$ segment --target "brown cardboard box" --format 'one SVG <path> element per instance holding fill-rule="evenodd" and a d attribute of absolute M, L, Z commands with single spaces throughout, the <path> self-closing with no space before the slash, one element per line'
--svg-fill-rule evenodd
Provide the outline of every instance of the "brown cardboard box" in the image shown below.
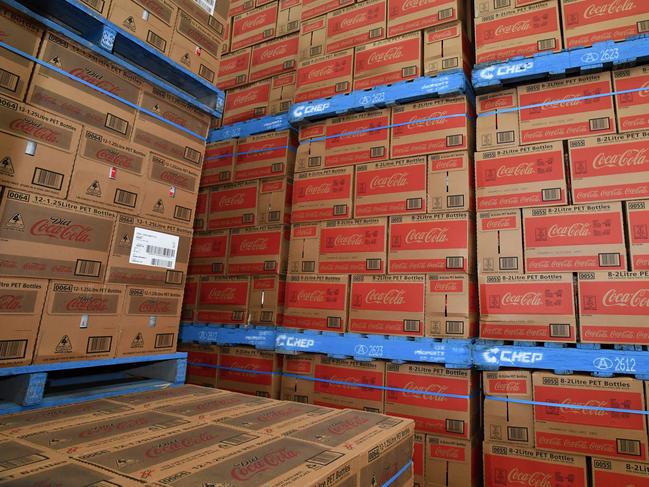
<path fill-rule="evenodd" d="M 345 275 L 289 275 L 286 281 L 284 318 L 283 325 L 287 327 L 328 331 L 345 331 L 348 317 L 349 276 Z"/>
<path fill-rule="evenodd" d="M 484 435 L 485 441 L 503 442 L 521 446 L 534 447 L 533 405 L 529 405 L 490 399 L 490 397 L 507 399 L 511 398 L 528 401 L 533 400 L 532 389 L 532 375 L 530 371 L 522 370 L 502 370 L 482 372 L 482 385 L 485 396 L 483 407 Z"/>
<path fill-rule="evenodd" d="M 293 223 L 316 222 L 342 218 L 346 219 L 352 217 L 354 169 L 353 165 L 317 171 L 301 172 L 296 174 L 293 191 L 292 210 L 291 218 Z"/>
<path fill-rule="evenodd" d="M 274 38 L 276 35 L 276 25 L 278 13 L 278 2 L 273 2 L 266 5 L 233 17 L 233 23 L 230 49 L 234 51 Z"/>
<path fill-rule="evenodd" d="M 388 37 L 392 37 L 413 31 L 422 30 L 428 27 L 458 20 L 464 19 L 468 5 L 465 6 L 465 0 L 444 0 L 433 2 L 413 2 L 406 0 L 387 0 L 388 16 Z"/>
<path fill-rule="evenodd" d="M 5 276 L 16 276 L 94 281 L 102 281 L 106 271 L 106 265 L 115 223 L 116 215 L 110 211 L 93 208 L 66 201 L 24 193 L 6 188 L 2 192 L 0 203 L 0 273 Z"/>
<path fill-rule="evenodd" d="M 199 343 L 181 343 L 178 344 L 178 352 L 187 352 L 187 369 L 185 383 L 192 384 L 204 387 L 217 387 L 218 363 L 218 352 L 220 348 L 218 345 Z"/>
<path fill-rule="evenodd" d="M 10 367 L 31 364 L 41 315 L 45 299 L 45 295 L 48 283 L 44 279 L 0 278 L 0 315 L 4 324 L 0 331 L 0 367 Z"/>
<path fill-rule="evenodd" d="M 348 49 L 342 51 L 298 62 L 295 102 L 299 102 L 332 96 L 337 94 L 348 93 L 352 90 L 354 50 Z"/>
<path fill-rule="evenodd" d="M 228 230 L 217 230 L 206 233 L 195 234 L 192 240 L 188 271 L 188 274 L 201 275 L 224 275 L 227 261 L 229 233 Z"/>
<path fill-rule="evenodd" d="M 295 134 L 292 130 L 278 131 L 263 134 L 253 135 L 239 139 L 237 154 L 234 166 L 234 181 L 239 181 L 264 177 L 279 176 L 292 176 L 296 157 L 295 150 L 297 143 Z"/>
<path fill-rule="evenodd" d="M 133 285 L 145 285 L 163 288 L 182 288 L 186 276 L 193 230 L 168 223 L 164 223 L 139 217 L 119 215 L 113 236 L 106 278 L 106 282 Z"/>
<path fill-rule="evenodd" d="M 98 13 L 102 15 L 103 17 L 107 17 L 110 5 L 113 0 L 81 0 L 81 2 L 90 7 Z"/>
<path fill-rule="evenodd" d="M 465 32 L 462 21 L 458 20 L 454 22 L 440 25 L 426 29 L 423 33 L 423 74 L 429 76 L 435 75 L 448 70 L 461 69 L 469 76 L 474 63 L 473 48 Z"/>
<path fill-rule="evenodd" d="M 505 110 L 518 107 L 518 100 L 516 88 L 483 95 L 476 97 L 476 111 L 478 115 L 476 122 L 476 149 L 480 151 L 505 147 L 518 146 L 520 138 L 519 121 L 518 111 L 513 110 L 502 113 L 498 110 Z"/>
<path fill-rule="evenodd" d="M 222 123 L 226 125 L 268 115 L 268 107 L 270 98 L 271 82 L 269 78 L 252 84 L 229 90 L 226 93 L 226 98 L 224 108 Z"/>
<path fill-rule="evenodd" d="M 426 444 L 425 446 L 426 434 L 415 432 L 413 450 L 413 458 L 412 456 L 413 463 L 414 487 L 424 487 L 424 478 L 425 456 Z"/>
<path fill-rule="evenodd" d="M 232 179 L 238 139 L 229 139 L 224 141 L 209 143 L 206 148 L 204 162 L 201 173 L 200 187 L 230 182 Z"/>
<path fill-rule="evenodd" d="M 564 205 L 568 203 L 566 175 L 564 159 L 564 149 L 562 141 L 475 153 L 476 193 L 478 210 L 489 210 L 556 205 Z"/>
<path fill-rule="evenodd" d="M 644 271 L 649 270 L 649 201 L 636 201 L 626 203 L 626 221 L 628 245 L 630 253 L 631 267 L 632 271 Z"/>
<path fill-rule="evenodd" d="M 209 192 L 208 188 L 200 188 L 197 197 L 196 207 L 195 212 L 194 223 L 193 227 L 195 231 L 201 231 L 206 230 L 208 210 L 209 196 Z"/>
<path fill-rule="evenodd" d="M 22 470 L 33 468 L 37 465 L 40 468 L 47 468 L 50 461 L 62 460 L 62 456 L 56 454 L 54 451 L 39 447 L 15 438 L 4 438 L 0 440 L 0 447 L 3 453 L 3 458 L 11 459 L 15 462 L 10 462 L 3 470 L 1 480 L 5 481 L 11 476 Z"/>
<path fill-rule="evenodd" d="M 257 350 L 250 347 L 221 347 L 219 355 L 219 371 L 218 384 L 221 389 L 275 399 L 279 398 L 279 393 L 281 385 L 281 375 L 283 355 L 272 352 Z M 252 372 L 243 371 L 248 370 Z"/>
<path fill-rule="evenodd" d="M 288 226 L 279 225 L 264 226 L 230 230 L 229 247 L 226 274 L 231 275 L 268 275 L 285 274 L 287 269 L 287 261 L 289 248 L 290 230 Z"/>
<path fill-rule="evenodd" d="M 646 100 L 646 91 L 631 91 L 631 92 L 615 95 L 616 107 L 616 119 L 619 132 L 625 132 L 649 129 L 649 117 L 647 117 L 647 110 L 648 104 Z M 636 90 L 645 86 L 649 79 L 649 66 L 639 66 L 633 68 L 613 71 L 613 76 L 614 90 L 617 92 L 623 92 L 627 90 Z"/>
<path fill-rule="evenodd" d="M 478 487 L 482 485 L 481 458 L 482 451 L 479 439 L 475 437 L 470 441 L 439 436 L 426 435 L 425 464 L 425 487 Z M 491 484 L 484 484 L 491 487 Z"/>
<path fill-rule="evenodd" d="M 523 273 L 523 229 L 521 211 L 520 209 L 495 211 L 477 213 L 477 221 L 476 228 L 477 238 L 478 274 L 509 273 Z"/>
<path fill-rule="evenodd" d="M 568 150 L 571 179 L 572 199 L 575 204 L 621 200 L 639 199 L 649 197 L 649 156 L 647 148 L 649 141 L 649 132 L 644 131 L 614 135 L 568 140 Z"/>
<path fill-rule="evenodd" d="M 0 96 L 0 184 L 25 191 L 32 191 L 57 197 L 66 197 L 82 126 L 70 121 Z"/>
<path fill-rule="evenodd" d="M 291 401 L 308 404 L 312 404 L 314 399 L 314 391 L 315 381 L 309 379 L 314 377 L 315 371 L 315 365 L 318 354 L 308 353 L 306 354 L 288 355 L 284 355 L 281 395 L 280 399 L 286 401 Z"/>
<path fill-rule="evenodd" d="M 225 40 L 226 30 L 226 26 L 228 22 L 229 6 L 229 2 L 215 2 L 214 8 L 212 14 L 199 3 L 194 0 L 173 0 L 180 10 L 188 14 L 200 23 L 203 27 L 207 27 L 210 35 L 221 41 Z M 220 55 L 220 48 L 218 51 L 211 53 L 215 56 Z"/>
<path fill-rule="evenodd" d="M 217 86 L 223 90 L 234 88 L 243 85 L 249 81 L 249 74 L 251 59 L 251 48 L 246 48 L 233 53 L 223 55 L 220 61 L 217 82 Z"/>
<path fill-rule="evenodd" d="M 605 487 L 609 485 L 615 485 L 616 482 L 621 482 L 621 485 L 641 485 L 647 482 L 647 478 L 648 474 L 646 464 L 634 463 L 626 461 L 615 461 L 593 458 L 591 465 L 591 474 L 593 487 Z"/>
<path fill-rule="evenodd" d="M 257 215 L 261 224 L 279 224 L 277 223 L 289 224 L 291 220 L 291 205 L 293 185 L 291 178 L 266 178 L 259 181 L 258 208 Z"/>
<path fill-rule="evenodd" d="M 544 403 L 556 403 L 558 406 L 534 405 L 535 431 L 536 448 L 563 452 L 589 455 L 596 451 L 598 457 L 639 461 L 647 461 L 647 427 L 645 419 L 642 415 L 622 412 L 598 411 L 594 414 L 595 410 L 559 407 L 566 404 L 635 410 L 645 411 L 645 403 L 643 381 L 625 377 L 601 378 L 578 374 L 563 376 L 545 372 L 533 372 L 533 388 L 534 400 Z"/>
<path fill-rule="evenodd" d="M 505 61 L 514 57 L 527 57 L 543 52 L 559 52 L 562 47 L 561 31 L 558 0 L 548 0 L 517 8 L 513 8 L 477 17 L 475 21 L 476 63 L 480 64 L 501 61 Z"/>
<path fill-rule="evenodd" d="M 512 8 L 519 8 L 543 1 L 545 0 L 501 0 L 497 2 L 493 0 L 474 0 L 474 12 L 476 17 L 493 13 Z"/>
<path fill-rule="evenodd" d="M 180 385 L 182 386 L 164 388 L 146 392 L 134 393 L 113 397 L 110 401 L 112 405 L 118 404 L 137 409 L 156 409 L 167 405 L 208 399 L 217 396 L 228 395 L 225 391 L 190 385 Z M 77 407 L 83 405 L 79 404 Z"/>
<path fill-rule="evenodd" d="M 175 401 L 168 405 L 164 404 L 160 404 L 150 409 L 167 414 L 171 414 L 193 420 L 194 423 L 199 422 L 218 422 L 226 418 L 248 411 L 260 410 L 273 405 L 274 401 L 263 397 L 257 397 L 219 389 L 211 389 L 213 394 L 207 397 L 195 398 L 192 400 Z"/>
<path fill-rule="evenodd" d="M 500 274 L 480 277 L 480 338 L 502 340 L 576 342 L 577 337 L 577 325 L 575 309 L 575 291 L 572 274 Z"/>
<path fill-rule="evenodd" d="M 198 293 L 199 275 L 188 275 L 185 286 L 181 314 L 181 320 L 184 322 L 192 323 L 196 321 L 196 315 L 198 307 Z"/>
<path fill-rule="evenodd" d="M 472 148 L 473 134 L 473 124 L 469 118 L 473 116 L 473 108 L 464 95 L 450 98 L 442 98 L 400 106 L 392 108 L 391 121 L 392 126 L 390 130 L 391 143 L 390 158 L 406 157 L 423 154 L 468 150 Z"/>
<path fill-rule="evenodd" d="M 248 308 L 249 314 L 249 322 L 254 324 L 267 325 L 282 325 L 284 313 L 286 276 L 254 276 L 252 280 L 250 291 L 249 304 Z"/>
<path fill-rule="evenodd" d="M 269 114 L 273 115 L 287 112 L 292 104 L 294 103 L 297 79 L 297 75 L 296 70 L 272 77 L 271 80 L 271 88 L 269 100 Z"/>
<path fill-rule="evenodd" d="M 614 202 L 597 204 L 546 208 L 528 208 L 523 210 L 524 245 L 525 255 L 525 268 L 527 272 L 563 272 L 626 269 L 626 252 L 621 203 Z"/>
<path fill-rule="evenodd" d="M 114 358 L 119 334 L 119 320 L 122 312 L 125 288 L 121 285 L 54 281 L 50 281 L 42 316 L 34 358 L 34 363 L 40 363 L 107 358 Z"/>
<path fill-rule="evenodd" d="M 388 270 L 389 274 L 408 273 L 422 273 L 433 272 L 472 273 L 475 263 L 475 246 L 474 242 L 475 228 L 474 214 L 466 212 L 456 212 L 406 216 L 396 216 L 390 218 L 390 232 L 388 254 Z"/>
<path fill-rule="evenodd" d="M 292 33 L 296 33 L 300 31 L 300 22 L 302 7 L 302 0 L 279 0 L 279 9 L 277 21 L 277 31 L 276 35 L 279 37 Z"/>
<path fill-rule="evenodd" d="M 363 333 L 397 336 L 410 336 L 415 337 L 424 335 L 425 276 L 409 275 L 372 276 L 354 275 L 351 279 L 348 332 Z"/>
<path fill-rule="evenodd" d="M 354 0 L 302 0 L 301 20 L 304 21 L 343 7 L 354 3 Z"/>
<path fill-rule="evenodd" d="M 280 38 L 256 45 L 252 47 L 252 59 L 250 71 L 250 81 L 254 82 L 265 78 L 296 70 L 299 38 L 298 34 L 289 36 Z"/>
<path fill-rule="evenodd" d="M 354 61 L 354 81 L 353 86 L 354 90 L 368 89 L 374 86 L 398 82 L 416 78 L 422 75 L 422 41 L 420 32 L 413 33 L 367 44 L 355 48 Z"/>
<path fill-rule="evenodd" d="M 199 286 L 198 309 L 196 315 L 196 321 L 201 322 L 242 324 L 247 322 L 250 285 L 250 278 L 246 276 L 201 276 Z"/>
<path fill-rule="evenodd" d="M 414 214 L 426 212 L 427 183 L 427 159 L 424 155 L 417 157 L 358 165 L 355 168 L 354 203 L 354 214 L 355 218 L 367 217 Z"/>
<path fill-rule="evenodd" d="M 119 0 L 111 3 L 111 7 L 108 16 L 109 20 L 130 34 L 144 41 L 151 46 L 164 54 L 168 54 L 177 13 L 179 9 L 169 0 Z"/>
<path fill-rule="evenodd" d="M 258 192 L 259 184 L 258 180 L 246 181 L 215 186 L 211 188 L 209 198 L 209 211 L 207 217 L 207 229 L 211 230 L 244 227 L 254 225 L 258 222 L 257 212 L 258 204 Z"/>
<path fill-rule="evenodd" d="M 43 36 L 43 29 L 28 18 L 2 7 L 0 11 L 0 28 L 3 34 L 2 38 L 4 42 L 32 56 L 36 56 Z M 28 83 L 34 67 L 34 62 L 1 47 L 0 52 L 0 58 L 2 66 L 0 70 L 0 93 L 14 98 L 20 101 L 24 100 Z"/>
<path fill-rule="evenodd" d="M 478 301 L 475 277 L 464 274 L 431 274 L 426 277 L 425 313 L 424 318 L 424 335 L 429 337 L 442 338 L 469 338 L 477 335 L 478 311 Z"/>
<path fill-rule="evenodd" d="M 300 144 L 297 149 L 295 168 L 296 172 L 382 161 L 389 158 L 390 136 L 388 128 L 390 112 L 389 108 L 338 117 L 302 126 L 299 134 Z"/>
<path fill-rule="evenodd" d="M 582 76 L 521 86 L 517 88 L 519 112 L 520 140 L 521 145 L 594 135 L 616 133 L 615 112 L 613 107 L 611 75 L 607 72 Z M 582 98 L 600 93 L 602 96 L 594 98 Z"/>
<path fill-rule="evenodd" d="M 432 154 L 428 157 L 427 190 L 428 206 L 428 212 L 469 211 L 474 210 L 474 173 L 473 154 L 466 151 L 448 153 Z"/>
<path fill-rule="evenodd" d="M 255 6 L 255 0 L 233 0 L 230 2 L 228 16 L 233 17 L 245 12 L 252 10 Z"/>
<path fill-rule="evenodd" d="M 192 17 L 179 9 L 174 33 L 169 50 L 170 59 L 203 78 L 210 83 L 215 84 L 219 66 L 219 58 L 221 50 L 220 44 L 213 31 L 192 18 Z"/>

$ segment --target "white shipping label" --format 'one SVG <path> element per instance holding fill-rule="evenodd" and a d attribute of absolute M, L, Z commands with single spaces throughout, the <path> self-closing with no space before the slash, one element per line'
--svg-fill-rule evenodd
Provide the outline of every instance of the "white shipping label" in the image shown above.
<path fill-rule="evenodd" d="M 131 251 L 128 263 L 158 267 L 169 269 L 175 269 L 176 260 L 179 243 L 179 237 L 174 235 L 158 232 L 143 228 L 135 227 Z"/>

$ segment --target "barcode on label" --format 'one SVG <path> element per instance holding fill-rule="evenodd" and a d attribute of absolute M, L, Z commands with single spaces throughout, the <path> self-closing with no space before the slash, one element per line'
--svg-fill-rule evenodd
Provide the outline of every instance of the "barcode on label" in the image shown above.
<path fill-rule="evenodd" d="M 180 285 L 182 285 L 183 279 L 183 272 L 179 271 L 167 270 L 165 278 L 165 282 L 169 284 Z"/>
<path fill-rule="evenodd" d="M 559 188 L 552 188 L 548 189 L 543 189 L 542 192 L 542 201 L 556 201 L 561 199 L 561 189 Z"/>
<path fill-rule="evenodd" d="M 324 451 L 306 460 L 308 462 L 313 463 L 319 465 L 327 465 L 335 461 L 345 454 L 332 451 Z"/>
<path fill-rule="evenodd" d="M 463 137 L 462 133 L 457 135 L 446 136 L 446 145 L 447 147 L 460 146 L 463 144 Z"/>
<path fill-rule="evenodd" d="M 0 342 L 0 360 L 17 359 L 24 358 L 27 346 L 28 340 L 4 340 Z"/>
<path fill-rule="evenodd" d="M 273 312 L 271 311 L 262 311 L 260 314 L 260 321 L 265 322 L 272 322 L 273 320 Z"/>
<path fill-rule="evenodd" d="M 327 316 L 327 328 L 335 328 L 337 329 L 341 327 L 341 318 L 339 317 L 333 317 L 329 316 L 328 318 Z"/>
<path fill-rule="evenodd" d="M 620 267 L 620 253 L 599 253 L 599 263 L 600 267 Z"/>
<path fill-rule="evenodd" d="M 500 257 L 499 260 L 499 266 L 500 270 L 517 270 L 518 268 L 518 257 Z"/>
<path fill-rule="evenodd" d="M 290 22 L 287 24 L 287 32 L 290 32 L 294 30 L 298 30 L 299 28 L 299 20 L 295 20 Z"/>
<path fill-rule="evenodd" d="M 264 40 L 266 38 L 273 37 L 274 35 L 274 28 L 270 28 L 263 31 L 263 36 Z"/>
<path fill-rule="evenodd" d="M 57 190 L 61 189 L 64 177 L 63 174 L 58 173 L 40 168 L 36 168 L 33 175 L 32 184 L 49 188 Z"/>
<path fill-rule="evenodd" d="M 414 210 L 421 209 L 422 207 L 422 203 L 423 199 L 421 198 L 411 198 L 406 200 L 406 209 L 409 210 Z"/>
<path fill-rule="evenodd" d="M 369 270 L 381 270 L 382 266 L 382 260 L 379 258 L 376 258 L 372 259 L 366 259 L 366 269 Z"/>
<path fill-rule="evenodd" d="M 538 51 L 541 51 L 555 49 L 556 45 L 556 39 L 552 38 L 550 39 L 539 40 L 537 43 L 537 47 Z"/>
<path fill-rule="evenodd" d="M 405 319 L 407 320 L 403 320 L 403 328 L 404 332 L 408 332 L 419 333 L 420 331 L 420 324 L 421 326 L 420 320 L 411 320 Z"/>
<path fill-rule="evenodd" d="M 280 106 L 279 111 L 281 112 L 287 112 L 292 103 L 290 100 L 287 100 L 285 101 L 280 102 Z"/>
<path fill-rule="evenodd" d="M 253 8 L 255 4 L 254 0 L 249 0 L 244 3 L 244 9 L 249 9 Z"/>
<path fill-rule="evenodd" d="M 209 82 L 213 82 L 215 74 L 212 70 L 205 66 L 205 65 L 201 64 L 198 71 L 199 76 L 200 76 L 209 81 Z"/>
<path fill-rule="evenodd" d="M 640 441 L 636 440 L 616 439 L 617 447 L 617 452 L 623 454 L 636 456 L 640 456 L 641 452 Z"/>
<path fill-rule="evenodd" d="M 593 131 L 605 130 L 609 129 L 610 125 L 609 124 L 609 118 L 607 117 L 601 117 L 603 118 L 591 119 L 589 121 L 590 130 Z"/>
<path fill-rule="evenodd" d="M 314 156 L 308 158 L 308 167 L 319 167 L 321 164 L 321 156 Z"/>
<path fill-rule="evenodd" d="M 447 334 L 456 335 L 462 335 L 464 332 L 464 322 L 462 321 L 446 321 L 446 332 Z"/>
<path fill-rule="evenodd" d="M 151 266 L 159 267 L 163 267 L 168 269 L 172 269 L 174 267 L 173 262 L 173 261 L 165 259 L 153 258 L 151 258 L 150 263 Z"/>
<path fill-rule="evenodd" d="M 253 110 L 253 114 L 256 116 L 263 116 L 266 112 L 266 107 L 255 107 Z"/>
<path fill-rule="evenodd" d="M 336 93 L 341 92 L 348 90 L 349 84 L 348 80 L 343 82 L 339 82 L 335 84 L 335 91 Z"/>
<path fill-rule="evenodd" d="M 447 257 L 446 260 L 446 268 L 449 269 L 463 269 L 464 267 L 464 257 L 460 256 L 461 257 Z"/>
<path fill-rule="evenodd" d="M 166 45 L 166 41 L 161 37 L 152 31 L 149 30 L 147 34 L 147 42 L 154 47 L 160 51 L 164 52 Z"/>
<path fill-rule="evenodd" d="M 240 445 L 258 438 L 257 436 L 247 433 L 243 433 L 236 436 L 227 438 L 227 439 L 221 441 L 221 443 L 229 445 L 236 446 Z"/>
<path fill-rule="evenodd" d="M 375 147 L 370 148 L 370 156 L 371 158 L 382 157 L 385 155 L 385 146 L 379 146 Z"/>
<path fill-rule="evenodd" d="M 201 153 L 198 151 L 194 149 L 189 147 L 185 147 L 184 154 L 184 159 L 196 164 L 200 164 L 201 160 Z"/>
<path fill-rule="evenodd" d="M 449 195 L 451 196 L 447 196 L 447 207 L 450 208 L 454 208 L 463 207 L 464 205 L 464 195 Z"/>
<path fill-rule="evenodd" d="M 410 66 L 402 68 L 402 78 L 404 78 L 417 75 L 417 66 Z"/>
<path fill-rule="evenodd" d="M 452 8 L 446 8 L 448 9 L 441 10 L 438 14 L 438 20 L 444 20 L 453 17 L 454 13 L 454 9 Z"/>
<path fill-rule="evenodd" d="M 157 256 L 173 258 L 176 254 L 176 249 L 157 246 L 147 245 L 146 248 L 146 253 Z"/>
<path fill-rule="evenodd" d="M 87 353 L 105 353 L 110 352 L 112 341 L 112 336 L 96 336 L 94 337 L 89 337 L 87 344 Z"/>
<path fill-rule="evenodd" d="M 231 178 L 231 172 L 226 170 L 219 172 L 219 181 L 229 181 Z"/>
<path fill-rule="evenodd" d="M 254 214 L 250 213 L 245 213 L 247 214 L 242 215 L 242 223 L 253 223 L 254 221 Z"/>
<path fill-rule="evenodd" d="M 271 167 L 271 172 L 275 173 L 284 171 L 283 170 L 283 166 L 284 167 L 283 163 L 273 163 Z"/>
<path fill-rule="evenodd" d="M 333 215 L 336 216 L 346 215 L 347 213 L 347 206 L 346 204 L 342 204 L 340 205 L 334 205 L 333 210 Z"/>
<path fill-rule="evenodd" d="M 295 66 L 295 60 L 288 60 L 283 63 L 283 69 L 293 69 Z"/>
<path fill-rule="evenodd" d="M 637 22 L 637 25 L 638 33 L 644 33 L 648 31 L 649 29 L 649 20 L 643 20 L 645 21 L 641 21 Z"/>
<path fill-rule="evenodd" d="M 263 270 L 266 271 L 271 271 L 275 270 L 277 266 L 277 262 L 275 261 L 265 261 L 263 266 Z"/>
<path fill-rule="evenodd" d="M 241 75 L 237 75 L 235 79 L 235 83 L 240 84 L 238 83 L 243 83 L 246 81 L 247 77 L 247 75 L 243 74 L 239 74 Z"/>
<path fill-rule="evenodd" d="M 513 143 L 515 140 L 515 132 L 513 131 L 505 131 L 503 132 L 497 132 L 496 135 L 497 144 L 504 144 Z"/>
<path fill-rule="evenodd" d="M 281 212 L 282 211 L 276 210 L 272 211 L 269 211 L 268 214 L 268 221 L 271 222 L 275 222 L 280 220 Z"/>
<path fill-rule="evenodd" d="M 2 472 L 11 469 L 17 468 L 45 460 L 48 458 L 39 454 L 29 454 L 18 457 L 12 458 L 6 458 L 0 461 L 0 472 Z"/>
<path fill-rule="evenodd" d="M 446 419 L 446 432 L 461 434 L 465 433 L 464 432 L 464 421 L 460 420 L 448 419 Z"/>
<path fill-rule="evenodd" d="M 13 92 L 16 90 L 19 79 L 19 77 L 3 69 L 0 69 L 0 87 Z"/>
<path fill-rule="evenodd" d="M 456 68 L 459 64 L 459 58 L 457 57 L 452 58 L 443 59 L 442 62 L 442 69 L 449 69 Z"/>
<path fill-rule="evenodd" d="M 308 396 L 304 395 L 295 395 L 293 400 L 296 402 L 308 404 L 309 403 Z"/>
<path fill-rule="evenodd" d="M 511 5 L 511 0 L 494 0 L 494 7 L 497 9 L 510 7 Z"/>
<path fill-rule="evenodd" d="M 244 313 L 242 310 L 236 310 L 232 312 L 232 320 L 235 321 L 243 321 Z"/>
<path fill-rule="evenodd" d="M 180 206 L 175 206 L 174 213 L 174 218 L 180 220 L 189 222 L 190 221 L 191 221 L 192 210 L 193 209 Z"/>
<path fill-rule="evenodd" d="M 269 398 L 270 397 L 270 393 L 265 391 L 256 391 L 255 395 L 259 397 L 265 397 Z"/>
<path fill-rule="evenodd" d="M 571 328 L 569 324 L 550 324 L 550 336 L 560 338 L 569 338 L 571 335 Z"/>
<path fill-rule="evenodd" d="M 119 188 L 115 190 L 114 203 L 132 208 L 136 207 L 137 194 Z"/>
<path fill-rule="evenodd" d="M 110 113 L 107 114 L 105 122 L 105 127 L 122 134 L 126 135 L 128 131 L 128 121 L 122 119 Z"/>
<path fill-rule="evenodd" d="M 99 277 L 102 263 L 98 261 L 82 260 L 77 260 L 75 270 L 75 275 L 79 276 L 92 277 Z"/>
<path fill-rule="evenodd" d="M 173 346 L 174 342 L 174 333 L 164 333 L 162 334 L 156 334 L 154 348 L 168 348 Z"/>
<path fill-rule="evenodd" d="M 322 51 L 322 46 L 314 46 L 310 48 L 310 56 L 318 56 Z"/>
<path fill-rule="evenodd" d="M 315 270 L 315 261 L 306 261 L 302 263 L 302 272 L 314 272 Z"/>
<path fill-rule="evenodd" d="M 223 263 L 212 263 L 212 272 L 215 273 L 222 273 L 223 271 Z"/>
<path fill-rule="evenodd" d="M 383 28 L 381 27 L 373 29 L 369 32 L 369 39 L 372 39 L 380 37 L 383 35 Z"/>
<path fill-rule="evenodd" d="M 508 426 L 507 429 L 508 440 L 512 441 L 516 441 L 527 442 L 528 440 L 528 428 L 520 427 Z"/>

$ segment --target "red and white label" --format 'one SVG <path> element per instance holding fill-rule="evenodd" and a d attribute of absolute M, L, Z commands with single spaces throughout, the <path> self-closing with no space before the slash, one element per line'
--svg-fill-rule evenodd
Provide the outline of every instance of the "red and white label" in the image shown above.
<path fill-rule="evenodd" d="M 571 465 L 563 465 L 559 463 L 538 461 L 511 455 L 493 455 L 485 452 L 484 461 L 485 485 L 490 485 L 502 487 L 557 487 L 562 484 L 555 479 L 569 479 L 569 487 L 589 487 L 585 468 Z"/>
<path fill-rule="evenodd" d="M 419 35 L 404 38 L 381 42 L 376 45 L 368 46 L 363 49 L 357 49 L 355 54 L 354 69 L 354 89 L 365 89 L 376 85 L 392 83 L 398 81 L 416 78 L 421 75 L 421 39 Z"/>

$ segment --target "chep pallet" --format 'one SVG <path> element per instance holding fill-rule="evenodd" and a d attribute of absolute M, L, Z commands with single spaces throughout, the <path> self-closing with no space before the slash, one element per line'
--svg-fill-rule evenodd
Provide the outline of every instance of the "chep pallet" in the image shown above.
<path fill-rule="evenodd" d="M 58 406 L 130 393 L 154 390 L 184 384 L 187 365 L 187 353 L 176 353 L 81 361 L 61 362 L 23 366 L 0 368 L 0 414 L 8 414 L 37 408 Z"/>
<path fill-rule="evenodd" d="M 289 122 L 287 113 L 286 114 L 273 115 L 230 124 L 223 127 L 211 130 L 208 136 L 207 142 L 210 143 L 218 142 L 235 138 L 240 138 L 272 131 L 280 131 L 292 128 Z"/>

